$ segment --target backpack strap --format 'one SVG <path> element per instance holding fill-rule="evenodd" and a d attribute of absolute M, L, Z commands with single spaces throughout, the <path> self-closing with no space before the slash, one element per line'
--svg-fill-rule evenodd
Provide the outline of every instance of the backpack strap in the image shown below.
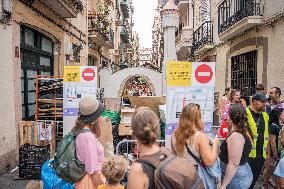
<path fill-rule="evenodd" d="M 188 147 L 186 143 L 185 146 L 187 150 L 187 151 L 198 164 L 204 168 L 206 167 L 206 166 L 202 160 L 195 155 L 193 153 Z"/>
<path fill-rule="evenodd" d="M 139 159 L 135 161 L 138 163 L 140 163 L 143 169 L 143 171 L 147 176 L 149 181 L 149 185 L 148 189 L 155 189 L 155 179 L 154 181 L 156 167 L 153 165 L 151 161 Z"/>
<path fill-rule="evenodd" d="M 90 129 L 85 128 L 75 131 L 74 132 L 75 136 L 76 136 L 82 133 L 91 132 Z"/>

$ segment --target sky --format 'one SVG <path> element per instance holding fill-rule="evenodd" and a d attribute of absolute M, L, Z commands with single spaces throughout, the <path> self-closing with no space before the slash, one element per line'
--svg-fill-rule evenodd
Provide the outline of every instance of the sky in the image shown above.
<path fill-rule="evenodd" d="M 134 21 L 134 29 L 138 34 L 140 42 L 140 48 L 143 47 L 148 48 L 152 48 L 152 28 L 154 20 L 155 13 L 155 9 L 156 9 L 158 4 L 158 0 L 132 0 L 134 7 L 134 13 L 133 17 Z"/>

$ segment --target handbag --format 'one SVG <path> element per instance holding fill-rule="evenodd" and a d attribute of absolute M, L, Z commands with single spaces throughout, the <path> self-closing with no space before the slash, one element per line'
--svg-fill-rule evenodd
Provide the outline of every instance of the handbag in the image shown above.
<path fill-rule="evenodd" d="M 205 164 L 201 159 L 194 155 L 192 151 L 188 148 L 187 144 L 185 144 L 187 151 L 198 164 L 197 171 L 199 175 L 199 176 L 203 181 L 205 188 L 206 189 L 216 189 L 220 188 L 221 184 L 221 170 L 219 157 L 212 166 L 206 166 Z"/>
<path fill-rule="evenodd" d="M 227 138 L 229 132 L 228 131 L 229 126 L 227 120 L 224 120 L 221 125 L 218 131 L 218 135 L 222 138 Z"/>

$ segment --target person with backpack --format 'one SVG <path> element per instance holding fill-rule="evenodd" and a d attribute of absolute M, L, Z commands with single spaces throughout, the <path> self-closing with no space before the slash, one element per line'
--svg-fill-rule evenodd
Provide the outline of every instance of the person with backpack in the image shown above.
<path fill-rule="evenodd" d="M 240 104 L 232 104 L 229 110 L 230 128 L 230 134 L 221 145 L 220 152 L 219 156 L 221 161 L 222 175 L 222 182 L 221 189 L 225 188 L 230 189 L 240 189 L 238 188 L 246 189 L 250 187 L 253 177 L 251 169 L 248 163 L 249 154 L 252 148 L 253 138 L 253 134 L 248 124 L 247 120 L 246 109 Z"/>
<path fill-rule="evenodd" d="M 132 118 L 131 127 L 134 137 L 137 141 L 138 145 L 140 149 L 140 158 L 135 162 L 131 166 L 128 178 L 128 189 L 188 189 L 192 188 L 196 189 L 200 189 L 204 188 L 202 180 L 199 177 L 192 163 L 185 158 L 181 158 L 174 156 L 165 148 L 160 148 L 158 143 L 156 141 L 158 137 L 159 127 L 160 124 L 157 115 L 151 110 L 149 108 L 141 107 L 136 110 Z"/>
<path fill-rule="evenodd" d="M 203 180 L 205 188 L 212 189 L 216 188 L 218 183 L 219 185 L 221 178 L 221 173 L 219 161 L 216 159 L 218 158 L 219 140 L 217 134 L 212 143 L 203 131 L 204 127 L 201 118 L 201 114 L 199 108 L 196 104 L 190 103 L 184 107 L 180 116 L 179 120 L 179 124 L 172 137 L 172 153 L 180 157 L 184 157 L 191 161 L 195 165 L 198 170 L 199 175 Z M 212 167 L 214 164 L 214 169 L 209 171 L 209 167 Z M 213 144 L 210 147 L 210 142 Z M 212 175 L 217 178 L 212 178 Z"/>
<path fill-rule="evenodd" d="M 279 134 L 281 130 L 281 124 L 284 120 L 284 113 L 282 108 L 278 108 L 276 107 L 270 112 L 269 117 L 269 141 L 267 147 L 267 157 L 265 162 L 265 166 L 263 174 L 264 176 L 264 180 L 263 189 L 268 189 L 268 185 L 271 184 L 272 186 L 276 186 L 275 185 L 273 181 L 270 177 L 276 167 L 277 164 L 281 153 L 279 145 Z"/>
<path fill-rule="evenodd" d="M 100 117 L 104 110 L 103 104 L 98 101 L 95 97 L 91 96 L 83 97 L 79 102 L 79 115 L 77 119 L 74 127 L 71 132 L 70 132 L 64 136 L 57 149 L 57 151 L 52 164 L 53 168 L 58 176 L 63 180 L 71 184 L 75 184 L 75 189 L 96 189 L 98 185 L 105 183 L 105 179 L 101 172 L 102 167 L 101 166 L 104 160 L 104 151 L 103 147 L 97 138 L 101 135 L 101 119 Z"/>
<path fill-rule="evenodd" d="M 104 110 L 103 104 L 99 102 L 96 98 L 92 96 L 87 96 L 89 97 L 85 97 L 79 101 L 79 116 L 76 122 L 75 126 L 72 131 L 75 132 L 80 132 L 76 138 L 76 154 L 78 158 L 85 166 L 85 170 L 86 174 L 81 180 L 75 183 L 75 189 L 94 189 L 99 185 L 105 183 L 105 179 L 101 171 L 102 169 L 102 164 L 104 161 L 104 150 L 102 145 L 97 138 L 101 136 L 101 117 L 100 117 Z M 85 186 L 86 182 L 89 187 L 87 188 Z M 87 132 L 82 132 L 80 131 L 84 130 Z"/>

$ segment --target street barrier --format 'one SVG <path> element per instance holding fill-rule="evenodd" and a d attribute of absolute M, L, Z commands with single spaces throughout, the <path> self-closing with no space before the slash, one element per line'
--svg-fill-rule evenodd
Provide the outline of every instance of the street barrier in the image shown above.
<path fill-rule="evenodd" d="M 119 142 L 116 147 L 116 155 L 122 155 L 126 157 L 131 163 L 135 160 L 139 158 L 140 151 L 138 146 L 137 145 L 137 140 L 123 140 Z M 126 145 L 126 153 L 122 153 L 120 150 L 123 145 Z M 165 146 L 165 140 L 158 140 L 156 141 L 160 143 L 160 146 Z M 133 149 L 133 153 L 131 152 Z"/>

